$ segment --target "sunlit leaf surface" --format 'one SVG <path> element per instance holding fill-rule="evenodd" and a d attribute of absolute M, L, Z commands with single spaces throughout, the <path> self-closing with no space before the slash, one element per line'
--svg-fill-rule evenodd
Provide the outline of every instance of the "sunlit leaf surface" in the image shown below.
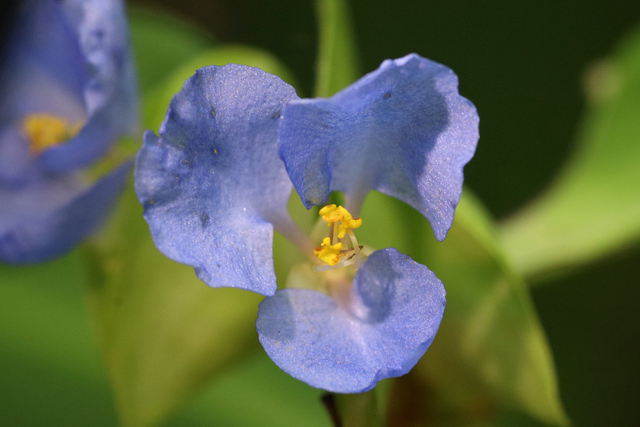
<path fill-rule="evenodd" d="M 502 225 L 500 229 L 500 237 L 517 270 L 528 276 L 585 263 L 638 240 L 640 232 L 640 122 L 637 115 L 640 110 L 640 32 L 636 31 L 611 57 L 593 66 L 586 83 L 591 103 L 585 117 L 574 156 L 561 175 L 539 199 Z"/>

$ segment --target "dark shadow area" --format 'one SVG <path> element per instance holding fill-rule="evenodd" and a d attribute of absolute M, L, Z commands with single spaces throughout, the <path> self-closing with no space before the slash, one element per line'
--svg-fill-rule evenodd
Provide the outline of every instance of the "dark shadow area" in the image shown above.
<path fill-rule="evenodd" d="M 640 394 L 640 370 L 637 365 L 640 360 L 640 311 L 637 306 L 640 299 L 640 246 L 632 251 L 609 259 L 584 269 L 575 275 L 541 285 L 533 290 L 534 300 L 553 351 L 559 378 L 561 396 L 567 412 L 574 425 L 582 427 L 611 425 L 628 426 L 637 424 L 640 419 L 640 408 L 637 404 L 637 398 Z"/>

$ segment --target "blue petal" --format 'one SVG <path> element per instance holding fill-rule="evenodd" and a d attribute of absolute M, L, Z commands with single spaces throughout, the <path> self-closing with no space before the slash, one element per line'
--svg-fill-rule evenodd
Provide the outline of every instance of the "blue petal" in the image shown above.
<path fill-rule="evenodd" d="M 272 255 L 273 223 L 288 217 L 287 204 L 292 187 L 276 148 L 279 116 L 283 105 L 296 96 L 294 89 L 277 77 L 252 67 L 230 64 L 223 67 L 212 66 L 198 70 L 172 101 L 158 138 L 149 130 L 145 135 L 144 144 L 138 155 L 136 174 L 136 191 L 142 204 L 156 245 L 167 256 L 179 262 L 194 266 L 199 277 L 212 287 L 234 287 L 246 289 L 265 295 L 272 295 L 276 289 Z"/>
<path fill-rule="evenodd" d="M 18 186 L 36 182 L 47 178 L 45 173 L 39 165 L 37 161 L 29 151 L 29 143 L 24 136 L 22 129 L 17 126 L 8 126 L 4 128 L 0 128 L 0 186 Z"/>
<path fill-rule="evenodd" d="M 0 260 L 12 263 L 35 263 L 63 254 L 72 248 L 105 221 L 122 189 L 132 167 L 132 162 L 127 162 L 100 180 L 88 189 L 84 189 L 73 177 L 67 176 L 41 182 L 22 189 L 10 189 L 0 186 Z"/>
<path fill-rule="evenodd" d="M 473 157 L 478 139 L 478 117 L 474 106 L 457 92 L 457 76 L 447 67 L 412 54 L 400 59 L 384 61 L 379 68 L 329 99 L 307 99 L 291 102 L 283 111 L 279 132 L 279 151 L 294 185 L 306 208 L 325 203 L 331 191 L 343 191 L 347 198 L 348 207 L 358 212 L 368 191 L 373 189 L 402 200 L 415 208 L 428 218 L 438 239 L 443 240 L 452 223 L 455 208 L 460 198 L 463 180 L 463 166 Z"/>
<path fill-rule="evenodd" d="M 336 300 L 322 293 L 306 289 L 281 289 L 272 297 L 265 299 L 259 306 L 257 325 L 260 341 L 271 359 L 288 374 L 312 386 L 339 393 L 359 393 L 373 388 L 381 379 L 404 375 L 416 364 L 433 340 L 442 318 L 446 301 L 443 285 L 430 270 L 394 249 L 390 248 L 372 253 L 355 276 L 350 301 Z"/>

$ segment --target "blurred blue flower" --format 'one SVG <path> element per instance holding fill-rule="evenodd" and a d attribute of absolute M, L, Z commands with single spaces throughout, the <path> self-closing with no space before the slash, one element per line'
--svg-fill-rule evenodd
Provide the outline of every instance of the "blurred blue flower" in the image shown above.
<path fill-rule="evenodd" d="M 0 260 L 11 262 L 38 262 L 59 255 L 72 248 L 103 221 L 124 183 L 131 164 L 125 163 L 92 185 L 82 171 L 103 155 L 120 136 L 134 133 L 137 125 L 137 95 L 134 69 L 130 55 L 128 33 L 122 1 L 116 0 L 27 0 L 20 4 L 9 42 L 3 53 L 0 66 Z"/>
<path fill-rule="evenodd" d="M 369 390 L 381 379 L 405 374 L 415 365 L 435 337 L 446 304 L 443 284 L 424 266 L 390 248 L 372 253 L 366 261 L 352 230 L 361 224 L 342 207 L 329 206 L 320 210 L 324 220 L 333 227 L 318 249 L 290 218 L 286 208 L 294 184 L 307 207 L 325 202 L 330 190 L 344 191 L 351 210 L 358 213 L 367 191 L 374 189 L 391 194 L 419 208 L 430 220 L 438 237 L 443 238 L 451 224 L 462 186 L 462 168 L 472 156 L 478 139 L 478 117 L 472 104 L 457 94 L 457 78 L 448 68 L 414 55 L 394 61 L 385 61 L 380 68 L 328 100 L 300 100 L 291 86 L 259 69 L 238 65 L 200 68 L 172 100 L 159 136 L 147 130 L 136 164 L 136 190 L 156 245 L 164 254 L 177 261 L 194 266 L 199 277 L 212 287 L 237 287 L 270 296 L 260 304 L 257 325 L 260 340 L 268 355 L 287 373 L 315 387 L 344 394 Z M 272 250 L 274 228 L 288 238 L 312 260 L 314 254 L 330 264 L 314 267 L 322 285 L 295 283 L 294 288 L 277 290 Z M 353 263 L 357 267 L 364 261 L 359 269 L 337 269 Z"/>

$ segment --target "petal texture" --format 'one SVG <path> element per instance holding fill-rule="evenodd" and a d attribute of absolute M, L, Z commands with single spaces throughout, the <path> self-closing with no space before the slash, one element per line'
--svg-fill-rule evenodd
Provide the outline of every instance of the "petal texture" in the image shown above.
<path fill-rule="evenodd" d="M 11 189 L 0 187 L 0 256 L 0 260 L 15 263 L 33 263 L 43 261 L 63 253 L 71 249 L 106 220 L 114 205 L 126 181 L 133 163 L 128 161 L 87 189 L 82 187 L 81 183 L 69 175 L 56 179 L 47 180 L 23 189 Z"/>
<path fill-rule="evenodd" d="M 293 88 L 277 77 L 252 67 L 230 64 L 223 67 L 212 66 L 198 70 L 172 101 L 158 137 L 149 131 L 145 134 L 144 144 L 138 155 L 136 174 L 136 191 L 142 204 L 156 245 L 167 256 L 179 262 L 194 266 L 199 277 L 211 286 L 237 287 L 272 296 L 276 289 L 272 255 L 273 222 L 289 216 L 286 209 L 292 187 L 283 164 L 277 153 L 277 127 L 282 107 L 289 100 L 297 97 Z"/>
<path fill-rule="evenodd" d="M 349 210 L 359 211 L 366 194 L 373 189 L 402 200 L 421 212 L 430 222 L 438 239 L 443 240 L 452 223 L 454 212 L 461 195 L 463 179 L 463 166 L 473 157 L 478 139 L 478 115 L 473 104 L 459 95 L 457 77 L 449 68 L 416 55 L 412 54 L 402 58 L 383 62 L 379 69 L 369 74 L 329 99 L 305 99 L 291 102 L 283 111 L 279 132 L 279 152 L 296 189 L 306 207 L 325 203 L 331 190 L 345 192 Z"/>
<path fill-rule="evenodd" d="M 265 299 L 259 306 L 257 325 L 260 341 L 271 359 L 284 371 L 314 387 L 340 393 L 357 393 L 372 389 L 380 379 L 404 375 L 416 364 L 433 340 L 442 318 L 446 301 L 444 287 L 432 271 L 391 247 L 372 254 L 356 274 L 352 290 L 346 298 L 337 301 L 323 293 L 305 289 L 281 289 L 272 297 Z"/>

